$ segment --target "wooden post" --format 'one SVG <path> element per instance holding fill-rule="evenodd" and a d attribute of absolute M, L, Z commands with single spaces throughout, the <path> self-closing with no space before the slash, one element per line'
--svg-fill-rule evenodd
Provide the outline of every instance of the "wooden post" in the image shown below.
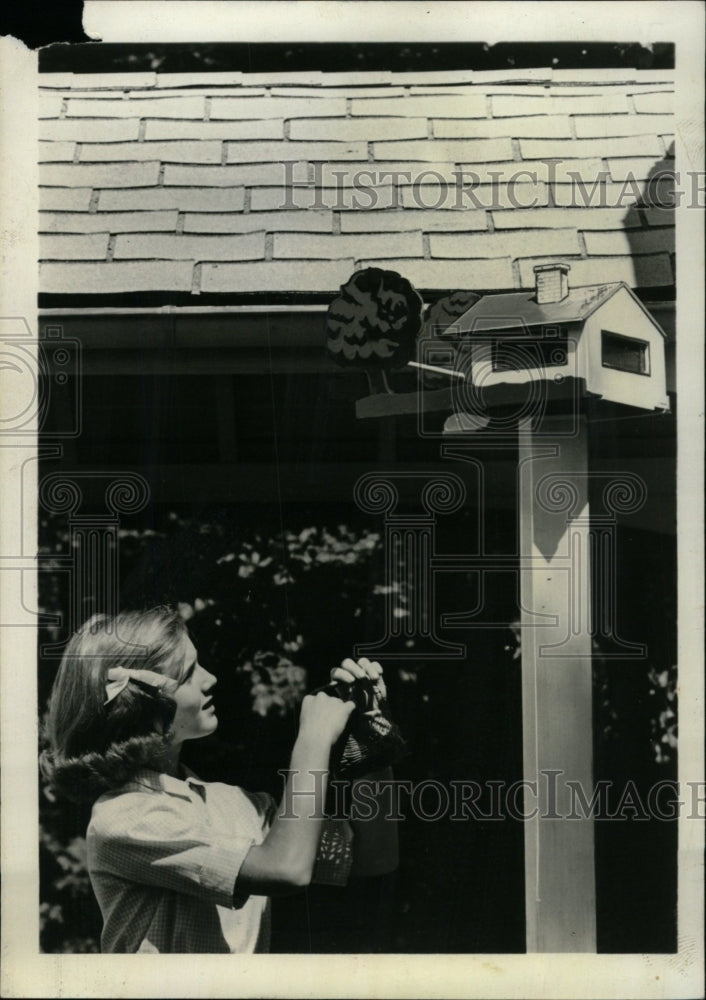
<path fill-rule="evenodd" d="M 538 816 L 525 822 L 526 943 L 528 952 L 596 952 L 596 915 L 593 819 L 584 818 L 565 819 L 571 808 L 568 781 L 579 783 L 589 802 L 593 789 L 592 684 L 587 426 L 583 416 L 548 416 L 533 430 L 531 418 L 520 422 L 518 481 L 521 589 L 523 725 L 525 816 L 538 806 Z"/>

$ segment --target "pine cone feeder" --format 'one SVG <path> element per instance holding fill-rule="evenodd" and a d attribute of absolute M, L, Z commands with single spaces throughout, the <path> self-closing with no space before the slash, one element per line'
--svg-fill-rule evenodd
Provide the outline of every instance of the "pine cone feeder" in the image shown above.
<path fill-rule="evenodd" d="M 327 352 L 338 365 L 361 368 L 367 373 L 371 394 L 392 392 L 386 377 L 389 370 L 404 367 L 415 355 L 417 337 L 421 329 L 423 301 L 410 282 L 396 272 L 374 268 L 368 268 L 354 273 L 331 304 L 327 316 Z"/>

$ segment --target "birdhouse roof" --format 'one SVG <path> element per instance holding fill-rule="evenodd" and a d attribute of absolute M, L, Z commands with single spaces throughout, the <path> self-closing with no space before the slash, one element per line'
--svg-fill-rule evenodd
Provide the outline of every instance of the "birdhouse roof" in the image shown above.
<path fill-rule="evenodd" d="M 637 69 L 573 70 L 548 67 L 483 71 L 294 73 L 40 73 L 40 303 L 56 298 L 133 295 L 136 300 L 198 305 L 207 297 L 310 295 L 310 301 L 326 302 L 356 269 L 375 266 L 397 271 L 430 297 L 461 287 L 484 292 L 516 292 L 534 286 L 533 266 L 559 257 L 571 264 L 571 285 L 577 288 L 620 279 L 634 288 L 664 291 L 673 286 L 674 213 L 665 207 L 637 208 L 648 181 L 673 170 L 673 71 Z"/>
<path fill-rule="evenodd" d="M 621 288 L 625 290 L 653 325 L 664 334 L 660 327 L 627 285 L 621 281 L 607 284 L 588 286 L 570 290 L 565 299 L 554 303 L 538 304 L 534 292 L 526 292 L 483 296 L 455 324 L 461 332 L 487 332 L 514 329 L 521 325 L 531 328 L 547 325 L 583 322 Z"/>

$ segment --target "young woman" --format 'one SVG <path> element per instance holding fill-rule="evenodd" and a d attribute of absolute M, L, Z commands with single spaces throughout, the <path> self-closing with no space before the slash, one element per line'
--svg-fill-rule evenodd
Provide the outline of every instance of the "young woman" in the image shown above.
<path fill-rule="evenodd" d="M 49 745 L 40 758 L 44 774 L 55 789 L 69 797 L 94 802 L 87 834 L 88 872 L 105 922 L 100 944 L 104 952 L 249 952 L 269 950 L 269 896 L 294 890 L 310 883 L 322 830 L 323 807 L 331 747 L 342 733 L 355 703 L 321 693 L 305 696 L 281 808 L 267 793 L 254 794 L 226 784 L 202 782 L 178 762 L 183 742 L 212 733 L 218 725 L 211 694 L 217 679 L 199 664 L 197 652 L 178 613 L 166 608 L 91 618 L 69 641 L 53 688 L 45 727 Z M 347 659 L 330 673 L 332 681 L 369 677 L 384 691 L 381 666 L 366 660 Z"/>

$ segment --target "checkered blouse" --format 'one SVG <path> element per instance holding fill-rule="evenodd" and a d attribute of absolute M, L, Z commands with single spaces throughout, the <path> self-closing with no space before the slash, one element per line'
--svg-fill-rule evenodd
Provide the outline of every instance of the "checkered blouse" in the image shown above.
<path fill-rule="evenodd" d="M 142 952 L 193 953 L 269 951 L 270 907 L 268 897 L 238 893 L 237 878 L 242 864 L 251 846 L 262 842 L 274 817 L 275 801 L 266 793 L 254 794 L 226 784 L 201 782 L 191 774 L 184 780 L 146 769 L 116 792 L 103 795 L 94 806 L 87 834 L 88 870 L 103 917 L 102 952 Z"/>

